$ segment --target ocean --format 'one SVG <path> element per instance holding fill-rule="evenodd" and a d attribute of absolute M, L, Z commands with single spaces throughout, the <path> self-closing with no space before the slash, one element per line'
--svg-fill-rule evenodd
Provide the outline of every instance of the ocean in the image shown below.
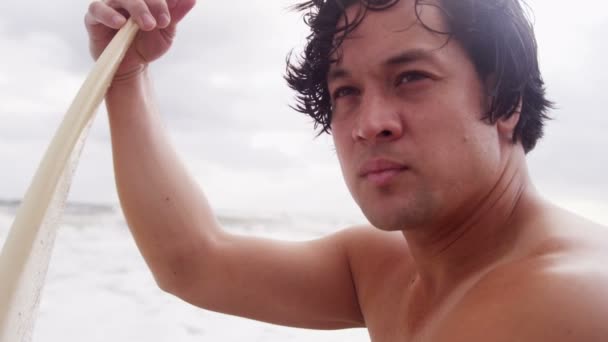
<path fill-rule="evenodd" d="M 38 319 L 34 331 L 33 342 L 133 342 L 268 341 L 308 341 L 370 341 L 366 329 L 352 329 L 332 331 L 319 331 L 284 327 L 216 313 L 197 308 L 159 289 L 136 247 L 119 208 L 105 205 L 71 204 L 66 207 L 56 241 L 42 297 Z M 290 240 L 311 239 L 348 225 L 349 221 L 311 217 L 269 216 L 255 216 L 238 213 L 220 212 L 219 217 L 225 229 L 235 233 Z M 3 244 L 13 219 L 17 201 L 0 201 L 0 243 Z"/>

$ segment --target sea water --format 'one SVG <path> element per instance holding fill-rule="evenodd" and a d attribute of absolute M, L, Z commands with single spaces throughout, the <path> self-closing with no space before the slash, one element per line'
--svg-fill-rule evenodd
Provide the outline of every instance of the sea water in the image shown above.
<path fill-rule="evenodd" d="M 352 329 L 336 331 L 318 331 L 283 327 L 211 312 L 190 305 L 160 290 L 139 253 L 126 225 L 120 209 L 112 206 L 88 205 L 67 206 L 57 237 L 42 297 L 39 316 L 34 331 L 33 342 L 140 342 L 170 342 L 211 341 L 215 342 L 274 341 L 353 341 L 370 341 L 366 330 Z M 254 216 L 231 212 L 220 214 L 220 220 L 225 228 L 231 232 L 279 239 L 302 240 L 316 238 L 350 222 L 309 217 L 294 218 L 286 215 L 268 216 Z M 14 203 L 0 204 L 0 243 L 4 242 L 15 211 Z"/>

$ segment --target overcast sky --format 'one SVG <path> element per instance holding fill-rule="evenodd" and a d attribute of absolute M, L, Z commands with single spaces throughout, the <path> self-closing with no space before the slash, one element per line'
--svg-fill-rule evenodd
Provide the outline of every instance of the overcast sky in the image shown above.
<path fill-rule="evenodd" d="M 307 31 L 299 15 L 288 10 L 295 0 L 258 1 L 254 0 L 211 1 L 199 0 L 197 7 L 182 23 L 173 50 L 151 68 L 164 118 L 173 140 L 189 169 L 204 188 L 213 206 L 219 209 L 247 212 L 300 213 L 361 217 L 343 183 L 330 138 L 316 138 L 310 119 L 288 108 L 294 96 L 282 79 L 286 55 L 293 48 L 300 49 Z M 529 4 L 534 11 L 541 66 L 547 85 L 549 97 L 557 103 L 558 109 L 552 112 L 554 120 L 547 125 L 545 137 L 529 156 L 531 174 L 540 191 L 551 200 L 608 225 L 608 152 L 608 118 L 604 105 L 608 81 L 607 61 L 608 9 L 604 1 L 588 0 L 576 6 L 570 1 L 530 0 Z M 93 62 L 89 57 L 83 19 L 89 1 L 65 0 L 30 0 L 26 1 L 0 1 L 0 198 L 20 198 L 24 193 L 49 142 Z M 70 199 L 79 201 L 116 203 L 107 120 L 103 108 L 96 119 L 73 184 Z"/>

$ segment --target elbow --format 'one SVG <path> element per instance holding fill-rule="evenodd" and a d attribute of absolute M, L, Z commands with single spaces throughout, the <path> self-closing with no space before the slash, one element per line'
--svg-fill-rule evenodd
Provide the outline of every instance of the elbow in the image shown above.
<path fill-rule="evenodd" d="M 183 256 L 178 255 L 173 258 L 160 263 L 156 263 L 156 267 L 150 267 L 155 281 L 157 285 L 162 291 L 180 297 L 180 294 L 184 291 L 184 286 L 191 281 L 190 277 L 193 267 Z"/>
<path fill-rule="evenodd" d="M 155 263 L 151 263 L 151 269 L 158 287 L 163 291 L 185 300 L 193 295 L 193 293 L 198 294 L 205 285 L 203 280 L 209 275 L 213 273 L 214 266 L 218 259 L 213 256 L 220 255 L 216 252 L 217 244 L 199 240 L 198 242 L 182 245 L 173 249 L 172 253 L 165 253 L 163 257 Z"/>
<path fill-rule="evenodd" d="M 204 308 L 207 307 L 206 295 L 208 292 L 205 288 L 205 284 L 201 283 L 200 275 L 198 275 L 199 279 L 195 279 L 198 277 L 192 271 L 185 268 L 179 269 L 170 269 L 161 273 L 154 273 L 154 278 L 157 285 L 162 291 L 178 298 L 193 305 Z"/>
<path fill-rule="evenodd" d="M 154 278 L 157 285 L 162 291 L 172 295 L 179 296 L 179 283 L 177 279 L 177 274 L 173 274 L 173 276 L 161 275 L 157 273 L 153 273 Z"/>
<path fill-rule="evenodd" d="M 156 268 L 151 268 L 157 286 L 163 291 L 185 300 L 193 289 L 197 289 L 202 286 L 201 279 L 208 273 L 207 266 L 204 261 L 209 257 L 198 253 L 175 253 L 172 257 L 165 259 L 162 263 L 158 263 Z"/>

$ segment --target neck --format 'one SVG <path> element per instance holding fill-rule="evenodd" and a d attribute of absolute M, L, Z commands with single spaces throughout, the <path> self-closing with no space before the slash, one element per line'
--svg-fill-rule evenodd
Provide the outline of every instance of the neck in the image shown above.
<path fill-rule="evenodd" d="M 525 158 L 523 154 L 515 158 L 519 162 L 507 161 L 502 173 L 491 190 L 481 198 L 468 207 L 455 210 L 457 214 L 447 217 L 431 227 L 403 231 L 408 244 L 417 270 L 417 281 L 430 297 L 440 297 L 467 279 L 500 262 L 513 250 L 516 242 L 523 235 L 524 219 L 540 207 L 540 202 L 530 181 L 525 164 Z"/>

